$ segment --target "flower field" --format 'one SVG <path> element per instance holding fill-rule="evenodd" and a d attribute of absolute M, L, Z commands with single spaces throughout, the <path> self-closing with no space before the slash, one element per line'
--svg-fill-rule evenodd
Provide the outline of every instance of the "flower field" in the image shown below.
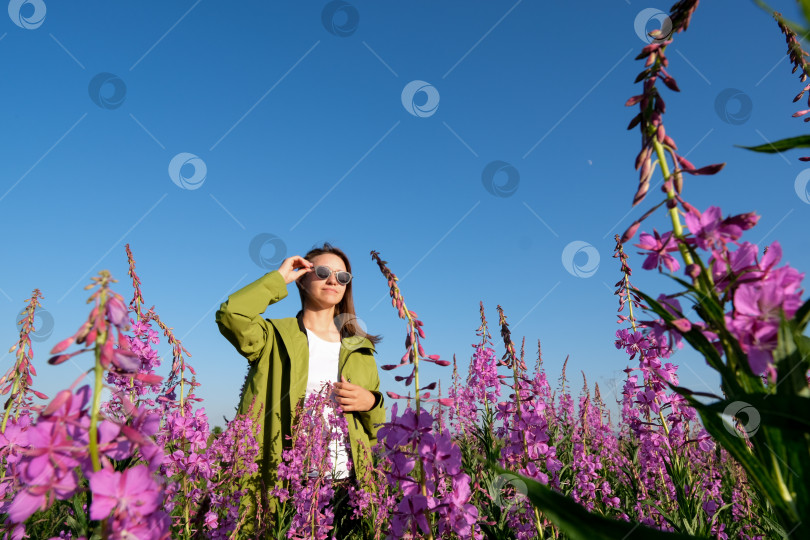
<path fill-rule="evenodd" d="M 329 408 L 330 384 L 299 405 L 275 486 L 262 486 L 260 498 L 248 486 L 256 480 L 259 432 L 253 420 L 262 410 L 236 416 L 224 429 L 211 431 L 188 351 L 144 299 L 133 255 L 127 244 L 131 288 L 125 293 L 106 269 L 88 284 L 90 311 L 82 327 L 51 349 L 48 368 L 35 363 L 30 336 L 41 293 L 35 288 L 23 313 L 19 340 L 12 348 L 17 360 L 0 381 L 4 401 L 0 429 L 0 528 L 4 539 L 388 538 L 475 539 L 810 538 L 810 385 L 810 339 L 804 335 L 810 318 L 810 302 L 802 298 L 804 273 L 783 263 L 778 240 L 760 248 L 747 238 L 760 217 L 753 212 L 725 216 L 720 207 L 696 208 L 684 198 L 684 178 L 718 174 L 725 164 L 695 166 L 681 155 L 673 136 L 665 131 L 663 90 L 679 92 L 666 55 L 667 46 L 683 36 L 699 2 L 680 0 L 671 8 L 669 33 L 659 31 L 637 57 L 645 64 L 636 81 L 643 89 L 625 104 L 639 109 L 628 126 L 641 132 L 641 147 L 634 164 L 640 175 L 633 205 L 655 196 L 660 199 L 617 240 L 614 251 L 618 316 L 615 347 L 628 353 L 618 417 L 613 417 L 598 385 L 590 385 L 585 374 L 546 372 L 540 342 L 513 341 L 504 309 L 480 304 L 480 327 L 470 329 L 472 354 L 452 360 L 426 353 L 429 325 L 407 306 L 396 275 L 377 251 L 370 252 L 386 282 L 394 310 L 405 326 L 405 345 L 400 363 L 379 365 L 412 389 L 406 396 L 387 392 L 390 420 L 378 429 L 370 484 L 359 488 L 335 478 L 328 447 L 345 441 L 346 419 Z M 714 393 L 702 393 L 680 386 L 674 352 L 686 346 L 696 349 L 722 381 Z M 89 371 L 52 397 L 35 390 L 37 369 L 53 369 L 73 358 L 86 363 Z M 805 31 L 774 13 L 803 84 L 810 69 L 798 39 Z M 668 274 L 667 293 L 652 295 L 632 286 L 632 267 Z M 425 361 L 453 371 L 449 389 L 419 376 Z M 766 153 L 810 145 L 810 137 L 797 137 L 749 149 Z M 173 348 L 173 360 L 166 377 L 158 375 L 160 334 Z M 645 221 L 658 210 L 671 222 L 671 231 L 641 231 Z M 661 194 L 649 191 L 656 171 L 661 174 Z"/>

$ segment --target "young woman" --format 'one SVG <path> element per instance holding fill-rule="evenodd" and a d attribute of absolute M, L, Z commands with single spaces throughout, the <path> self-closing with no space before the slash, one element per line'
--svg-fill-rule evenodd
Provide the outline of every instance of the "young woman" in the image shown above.
<path fill-rule="evenodd" d="M 255 397 L 254 411 L 262 405 L 262 414 L 254 416 L 261 427 L 259 438 L 259 474 L 249 486 L 255 493 L 262 483 L 267 490 L 276 483 L 276 469 L 281 460 L 282 449 L 289 447 L 293 413 L 306 394 L 319 388 L 324 380 L 334 382 L 333 400 L 346 416 L 351 455 L 332 455 L 338 466 L 337 476 L 369 488 L 370 449 L 376 442 L 378 425 L 385 421 L 384 399 L 379 389 L 379 375 L 374 357 L 374 346 L 381 337 L 367 334 L 357 324 L 352 295 L 352 280 L 349 258 L 339 249 L 325 242 L 322 247 L 310 250 L 304 257 L 296 255 L 285 259 L 278 270 L 270 272 L 229 296 L 216 313 L 216 321 L 221 332 L 248 361 L 250 365 L 240 399 L 238 414 L 247 413 Z M 302 307 L 295 318 L 265 319 L 262 315 L 267 307 L 287 297 L 287 285 L 296 281 Z M 352 462 L 351 474 L 347 475 L 345 463 L 350 458 Z M 271 511 L 276 506 L 271 499 Z"/>

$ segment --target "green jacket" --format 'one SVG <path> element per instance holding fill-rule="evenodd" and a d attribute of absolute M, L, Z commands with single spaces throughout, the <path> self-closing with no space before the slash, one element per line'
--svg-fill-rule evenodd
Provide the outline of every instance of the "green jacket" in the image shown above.
<path fill-rule="evenodd" d="M 258 460 L 262 479 L 268 488 L 276 484 L 276 469 L 281 460 L 282 449 L 289 448 L 292 416 L 299 401 L 304 399 L 308 377 L 309 346 L 307 333 L 302 321 L 302 310 L 295 318 L 267 319 L 261 317 L 267 307 L 287 297 L 287 285 L 279 271 L 272 271 L 229 296 L 216 313 L 216 321 L 220 331 L 248 361 L 250 365 L 238 407 L 238 414 L 247 413 L 253 399 L 262 407 L 262 414 L 257 416 L 261 429 L 259 439 L 260 451 Z M 369 449 L 377 442 L 378 424 L 385 422 L 384 400 L 379 388 L 379 376 L 374 356 L 374 346 L 367 337 L 343 337 L 339 354 L 338 381 L 342 373 L 353 383 L 368 389 L 376 396 L 375 404 L 369 412 L 344 412 L 347 421 L 354 472 L 361 486 L 371 488 L 368 475 L 368 461 L 370 454 L 361 451 L 360 443 Z"/>

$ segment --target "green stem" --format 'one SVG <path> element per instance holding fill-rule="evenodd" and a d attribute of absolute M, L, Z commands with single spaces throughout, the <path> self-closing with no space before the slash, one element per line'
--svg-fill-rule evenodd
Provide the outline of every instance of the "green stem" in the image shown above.
<path fill-rule="evenodd" d="M 626 273 L 624 276 L 625 286 L 625 290 L 628 296 L 627 301 L 629 308 L 629 317 L 634 333 L 637 329 L 635 318 L 633 312 L 633 300 L 629 297 L 631 293 L 630 290 L 630 284 L 629 277 Z"/>
<path fill-rule="evenodd" d="M 93 403 L 90 422 L 90 453 L 94 471 L 99 471 L 101 467 L 98 444 L 98 434 L 97 429 L 100 404 L 101 392 L 103 388 L 103 371 L 100 360 L 101 348 L 108 338 L 109 340 L 109 334 L 105 333 L 103 337 L 99 337 L 96 343 L 95 350 L 95 377 Z"/>
<path fill-rule="evenodd" d="M 184 503 L 184 518 L 185 524 L 184 526 L 187 539 L 190 538 L 190 519 L 189 512 L 190 498 L 187 494 L 187 479 L 184 475 L 183 482 L 183 491 L 186 495 Z"/>
<path fill-rule="evenodd" d="M 4 416 L 2 423 L 2 426 L 0 426 L 0 433 L 4 433 L 6 428 L 7 423 L 13 404 L 13 399 L 9 404 L 5 411 Z M 13 398 L 18 390 L 20 379 L 20 374 L 18 373 L 15 380 L 11 393 L 11 397 Z"/>
<path fill-rule="evenodd" d="M 181 377 L 180 385 L 181 389 L 180 390 L 180 404 L 181 416 L 184 416 L 184 362 L 181 356 L 181 374 L 180 379 Z"/>
<path fill-rule="evenodd" d="M 414 366 L 415 402 L 415 411 L 417 420 L 420 416 L 420 390 L 418 366 L 419 357 L 416 326 L 403 301 L 403 308 L 408 318 L 411 334 L 413 337 L 412 347 Z M 422 495 L 427 497 L 426 481 L 421 457 L 417 461 L 417 471 L 420 488 Z M 428 536 L 429 540 L 433 540 L 432 530 L 430 530 Z"/>
<path fill-rule="evenodd" d="M 670 180 L 670 174 L 669 167 L 664 152 L 663 146 L 654 134 L 652 137 L 654 147 L 661 169 L 662 174 L 666 180 Z M 677 206 L 673 205 L 668 211 L 672 222 L 674 238 L 683 239 L 683 229 L 678 212 Z M 693 259 L 686 246 L 680 241 L 678 245 L 679 250 L 686 265 L 694 264 Z M 676 196 L 674 183 L 670 182 L 667 193 L 668 200 L 674 200 Z"/>

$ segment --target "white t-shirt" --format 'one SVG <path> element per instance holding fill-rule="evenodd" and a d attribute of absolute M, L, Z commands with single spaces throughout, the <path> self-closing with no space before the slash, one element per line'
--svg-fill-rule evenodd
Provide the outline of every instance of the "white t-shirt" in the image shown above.
<path fill-rule="evenodd" d="M 317 392 L 324 382 L 337 382 L 340 342 L 332 342 L 324 340 L 307 328 L 309 347 L 309 365 L 307 385 L 306 391 L 307 395 Z M 333 473 L 335 478 L 344 478 L 348 476 L 347 462 L 349 458 L 343 441 L 339 440 L 331 442 L 330 449 L 330 454 L 333 465 Z M 333 402 L 336 411 L 341 412 L 337 404 Z M 326 409 L 323 414 L 326 418 Z"/>

